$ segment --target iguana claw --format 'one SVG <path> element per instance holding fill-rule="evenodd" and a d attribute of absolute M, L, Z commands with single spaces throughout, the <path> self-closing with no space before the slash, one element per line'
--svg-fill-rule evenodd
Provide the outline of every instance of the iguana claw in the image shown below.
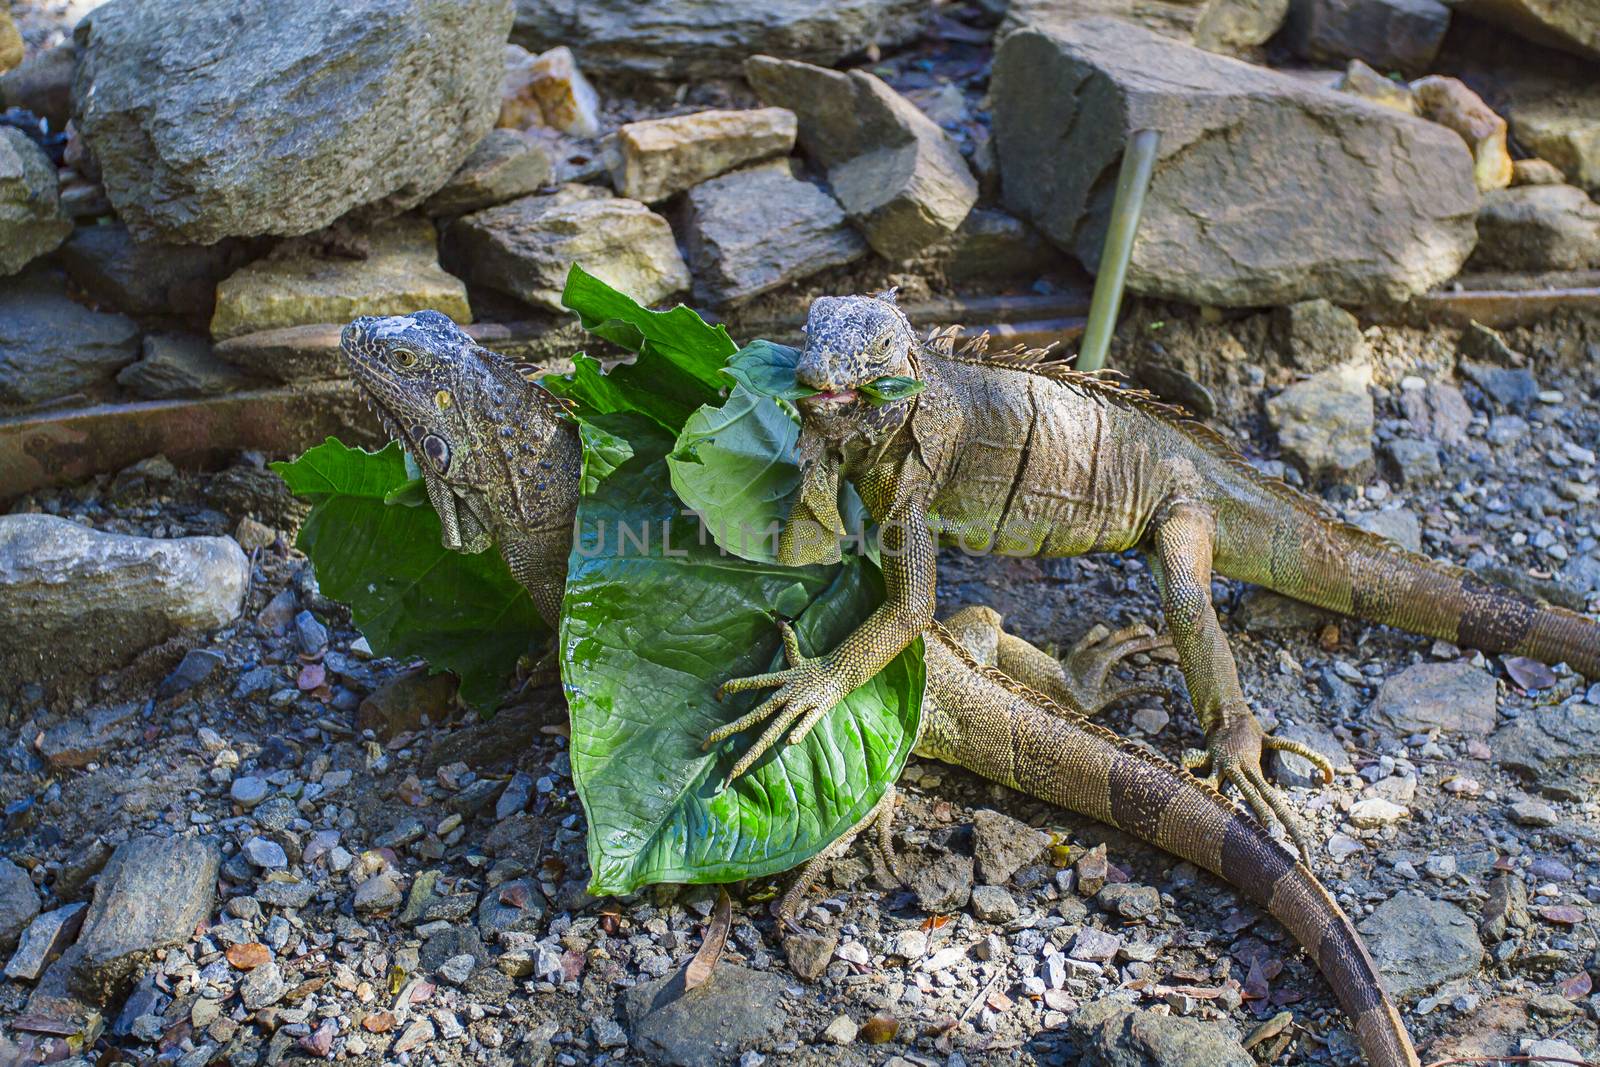
<path fill-rule="evenodd" d="M 751 690 L 778 687 L 777 691 L 750 712 L 712 732 L 703 744 L 703 750 L 768 719 L 772 720 L 759 737 L 735 764 L 721 784 L 723 788 L 744 773 L 777 743 L 782 733 L 793 724 L 787 743 L 796 744 L 802 741 L 825 714 L 847 695 L 848 690 L 829 657 L 806 657 L 802 654 L 796 634 L 788 622 L 779 623 L 789 669 L 728 680 L 716 692 L 717 699 Z"/>
<path fill-rule="evenodd" d="M 1333 778 L 1333 767 L 1326 758 L 1303 744 L 1264 733 L 1253 714 L 1230 716 L 1208 736 L 1206 750 L 1191 749 L 1184 754 L 1183 763 L 1186 769 L 1203 776 L 1214 786 L 1233 784 L 1262 825 L 1270 826 L 1275 819 L 1283 825 L 1305 864 L 1311 866 L 1313 853 L 1311 836 L 1300 817 L 1293 811 L 1277 789 L 1267 782 L 1261 766 L 1262 752 L 1273 749 L 1295 753 L 1313 763 L 1328 782 Z"/>

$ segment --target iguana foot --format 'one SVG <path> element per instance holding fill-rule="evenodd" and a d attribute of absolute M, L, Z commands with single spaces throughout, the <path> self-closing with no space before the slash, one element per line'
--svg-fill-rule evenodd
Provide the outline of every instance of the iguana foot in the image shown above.
<path fill-rule="evenodd" d="M 722 789 L 746 771 L 779 740 L 780 735 L 793 724 L 787 743 L 798 744 L 824 716 L 850 692 L 831 657 L 806 658 L 801 652 L 796 634 L 788 622 L 779 622 L 789 669 L 728 680 L 717 690 L 717 698 L 749 690 L 778 687 L 778 691 L 748 713 L 711 733 L 702 746 L 703 750 L 768 719 L 772 720 L 752 746 L 734 765 L 722 783 Z"/>
<path fill-rule="evenodd" d="M 1312 839 L 1302 820 L 1294 812 L 1277 789 L 1268 783 L 1261 768 L 1263 750 L 1276 749 L 1295 753 L 1309 760 L 1322 772 L 1325 781 L 1332 781 L 1333 767 L 1326 758 L 1300 743 L 1265 734 L 1252 713 L 1242 708 L 1243 713 L 1230 714 L 1207 736 L 1207 750 L 1188 750 L 1183 759 L 1185 768 L 1198 775 L 1209 774 L 1209 782 L 1219 789 L 1226 784 L 1233 784 L 1263 826 L 1270 826 L 1274 818 L 1282 824 L 1307 866 L 1311 867 Z"/>
<path fill-rule="evenodd" d="M 892 841 L 893 816 L 898 793 L 891 783 L 884 795 L 863 820 L 810 860 L 802 867 L 787 890 L 773 908 L 773 913 L 784 927 L 793 927 L 805 897 L 824 872 L 848 850 L 860 833 L 870 826 L 875 830 L 871 855 L 875 876 L 888 885 L 904 885 L 893 850 Z"/>
<path fill-rule="evenodd" d="M 1134 696 L 1165 696 L 1171 694 L 1168 687 L 1155 684 L 1122 684 L 1106 688 L 1112 671 L 1131 655 L 1173 648 L 1170 636 L 1156 634 L 1146 625 L 1136 623 L 1102 637 L 1093 631 L 1071 649 L 1062 662 L 1063 684 L 1087 715 L 1094 716 L 1111 705 Z"/>

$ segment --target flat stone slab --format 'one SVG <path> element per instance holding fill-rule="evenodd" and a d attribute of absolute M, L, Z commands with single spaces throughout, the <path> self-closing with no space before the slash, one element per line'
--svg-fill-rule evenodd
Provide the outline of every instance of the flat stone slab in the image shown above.
<path fill-rule="evenodd" d="M 1373 722 L 1400 735 L 1423 733 L 1435 728 L 1472 735 L 1486 735 L 1496 726 L 1497 684 L 1492 675 L 1462 660 L 1446 663 L 1421 663 L 1412 665 L 1382 683 L 1369 711 Z"/>
<path fill-rule="evenodd" d="M 216 844 L 195 836 L 164 838 L 149 836 L 134 838 L 117 847 L 100 876 L 79 944 L 83 954 L 74 971 L 72 985 L 77 993 L 106 1004 L 120 995 L 157 950 L 189 942 L 197 925 L 211 915 L 221 856 Z"/>
<path fill-rule="evenodd" d="M 626 124 L 617 131 L 614 155 L 609 161 L 614 186 L 621 195 L 649 203 L 657 202 L 731 170 L 775 156 L 787 155 L 795 144 L 797 129 L 796 116 L 788 109 L 771 107 L 746 110 L 712 110 Z"/>
<path fill-rule="evenodd" d="M 716 968 L 708 982 L 685 994 L 682 969 L 660 979 L 641 984 L 621 994 L 633 1048 L 655 1063 L 689 1067 L 734 1060 L 739 1052 L 782 1029 L 788 1014 L 781 1001 L 790 981 L 774 972 L 759 972 L 724 962 Z"/>
<path fill-rule="evenodd" d="M 87 905 L 79 902 L 36 916 L 22 934 L 16 949 L 7 964 L 4 973 L 7 978 L 29 981 L 38 980 L 52 960 L 63 952 L 78 933 Z"/>
<path fill-rule="evenodd" d="M 1383 903 L 1358 924 L 1358 931 L 1365 941 L 1388 991 L 1396 1000 L 1403 1001 L 1426 992 L 1447 981 L 1475 973 L 1484 954 L 1474 921 L 1456 905 L 1411 892 L 1401 892 Z"/>

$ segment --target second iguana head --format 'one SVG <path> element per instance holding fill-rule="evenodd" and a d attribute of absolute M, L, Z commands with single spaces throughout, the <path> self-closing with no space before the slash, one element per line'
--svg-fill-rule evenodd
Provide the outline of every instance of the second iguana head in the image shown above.
<path fill-rule="evenodd" d="M 426 309 L 409 315 L 359 317 L 343 330 L 340 346 L 357 384 L 391 435 L 400 441 L 420 468 L 430 502 L 440 516 L 444 546 L 458 551 L 477 552 L 489 547 L 497 518 L 505 520 L 504 509 L 550 494 L 566 497 L 565 472 L 555 470 L 547 448 L 548 439 L 563 427 L 557 403 L 505 358 L 478 345 L 446 315 Z"/>
<path fill-rule="evenodd" d="M 811 304 L 805 329 L 805 343 L 796 366 L 797 385 L 815 392 L 797 401 L 807 425 L 830 439 L 841 442 L 858 437 L 875 442 L 900 427 L 909 412 L 909 400 L 922 390 L 916 368 L 917 337 L 891 291 L 870 296 L 820 297 Z"/>

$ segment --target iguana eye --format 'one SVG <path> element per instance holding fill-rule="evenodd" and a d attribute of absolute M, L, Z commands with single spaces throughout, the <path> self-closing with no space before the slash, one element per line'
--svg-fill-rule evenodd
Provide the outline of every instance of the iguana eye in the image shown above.
<path fill-rule="evenodd" d="M 390 358 L 394 365 L 402 369 L 409 369 L 415 366 L 419 361 L 419 355 L 410 349 L 400 348 L 392 352 Z"/>

